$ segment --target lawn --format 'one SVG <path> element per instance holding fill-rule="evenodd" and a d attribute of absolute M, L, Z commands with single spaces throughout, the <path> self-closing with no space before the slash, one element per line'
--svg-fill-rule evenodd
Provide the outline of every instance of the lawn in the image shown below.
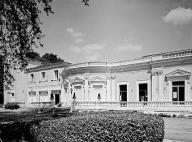
<path fill-rule="evenodd" d="M 163 118 L 165 123 L 165 139 L 178 140 L 182 141 L 191 142 L 192 140 L 192 119 L 186 118 L 165 118 L 167 117 Z M 28 121 L 36 119 L 45 120 L 56 119 L 52 117 L 52 113 L 51 111 L 47 113 L 37 113 L 37 111 L 30 110 L 26 110 L 24 111 L 0 111 L 0 122 L 1 124 L 5 122 L 16 121 Z M 63 117 L 62 115 L 61 117 Z"/>
<path fill-rule="evenodd" d="M 53 115 L 53 110 L 48 111 L 45 113 L 38 113 L 38 111 L 33 109 L 29 109 L 21 110 L 23 109 L 13 110 L 2 110 L 1 108 L 0 113 L 0 140 L 9 142 L 10 141 L 19 141 L 22 139 L 26 140 L 27 141 L 31 141 L 33 140 L 33 136 L 30 133 L 30 127 L 34 125 L 34 124 L 38 125 L 42 120 L 48 120 L 57 119 L 63 117 L 67 117 L 73 114 L 69 113 L 68 114 L 68 109 L 62 110 L 62 115 L 60 109 L 59 111 L 61 115 Z M 56 109 L 54 112 L 58 112 Z"/>
<path fill-rule="evenodd" d="M 182 141 L 188 142 L 192 142 L 192 119 L 186 118 L 164 118 L 165 126 L 165 139 L 179 140 Z"/>

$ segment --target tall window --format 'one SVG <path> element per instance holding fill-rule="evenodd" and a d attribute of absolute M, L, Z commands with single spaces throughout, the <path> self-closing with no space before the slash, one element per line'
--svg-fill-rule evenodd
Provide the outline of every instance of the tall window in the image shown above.
<path fill-rule="evenodd" d="M 30 74 L 30 82 L 34 82 L 34 74 Z"/>
<path fill-rule="evenodd" d="M 58 70 L 54 70 L 54 75 L 56 80 L 60 79 L 59 78 Z"/>
<path fill-rule="evenodd" d="M 120 101 L 127 101 L 127 85 L 125 84 L 126 85 L 123 84 L 121 85 L 119 85 L 120 97 Z"/>
<path fill-rule="evenodd" d="M 41 72 L 42 81 L 46 80 L 45 79 L 45 72 Z"/>
<path fill-rule="evenodd" d="M 143 83 L 139 84 L 139 101 L 148 101 L 148 84 L 146 83 Z"/>

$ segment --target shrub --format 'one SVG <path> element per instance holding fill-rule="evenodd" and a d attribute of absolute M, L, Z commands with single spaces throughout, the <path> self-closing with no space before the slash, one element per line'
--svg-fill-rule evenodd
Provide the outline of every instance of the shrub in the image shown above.
<path fill-rule="evenodd" d="M 10 103 L 5 104 L 5 109 L 12 109 L 12 110 L 20 108 L 20 106 L 16 103 L 12 102 L 8 102 Z"/>
<path fill-rule="evenodd" d="M 126 111 L 109 111 L 107 112 L 99 112 L 81 113 L 70 117 L 57 120 L 44 121 L 40 123 L 39 127 L 35 127 L 34 134 L 36 137 L 36 141 L 53 142 L 51 141 L 74 142 L 84 142 L 88 141 L 103 142 L 156 142 L 162 142 L 164 137 L 164 122 L 162 118 L 155 115 L 150 116 L 148 115 L 136 112 L 131 113 Z"/>
<path fill-rule="evenodd" d="M 3 104 L 0 104 L 0 108 L 3 108 Z"/>
<path fill-rule="evenodd" d="M 36 139 L 31 134 L 30 128 L 35 126 L 39 124 L 42 120 L 40 119 L 34 119 L 36 120 L 31 120 L 27 121 L 29 120 L 10 122 L 4 123 L 0 123 L 0 140 L 2 140 L 4 142 L 16 142 L 16 141 L 20 142 L 22 139 L 22 142 L 24 141 L 28 141 L 30 142 L 34 140 L 32 139 Z"/>

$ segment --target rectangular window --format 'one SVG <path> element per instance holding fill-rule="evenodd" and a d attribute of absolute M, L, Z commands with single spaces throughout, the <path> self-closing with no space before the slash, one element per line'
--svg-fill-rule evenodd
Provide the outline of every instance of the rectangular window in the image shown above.
<path fill-rule="evenodd" d="M 97 89 L 102 89 L 103 87 L 103 85 L 92 85 L 92 88 Z"/>
<path fill-rule="evenodd" d="M 60 79 L 59 78 L 59 75 L 58 70 L 54 70 L 54 75 L 56 80 Z"/>
<path fill-rule="evenodd" d="M 29 96 L 36 96 L 36 92 L 34 91 L 30 91 L 28 92 Z"/>
<path fill-rule="evenodd" d="M 48 91 L 39 91 L 39 95 L 42 96 L 48 96 Z"/>
<path fill-rule="evenodd" d="M 45 72 L 41 72 L 41 75 L 42 79 L 41 77 L 42 81 L 45 81 Z"/>
<path fill-rule="evenodd" d="M 175 81 L 173 82 L 172 83 L 172 101 L 182 101 L 180 102 L 185 101 L 185 82 L 183 81 Z"/>
<path fill-rule="evenodd" d="M 81 86 L 74 86 L 74 89 L 79 90 L 81 89 Z"/>
<path fill-rule="evenodd" d="M 14 93 L 11 93 L 11 97 L 15 98 L 14 97 Z"/>
<path fill-rule="evenodd" d="M 127 101 L 127 85 L 126 84 L 124 85 L 119 85 L 120 97 L 120 101 Z"/>
<path fill-rule="evenodd" d="M 34 74 L 30 74 L 30 82 L 34 82 Z"/>
<path fill-rule="evenodd" d="M 143 83 L 139 84 L 139 101 L 148 101 L 148 84 L 146 83 Z"/>

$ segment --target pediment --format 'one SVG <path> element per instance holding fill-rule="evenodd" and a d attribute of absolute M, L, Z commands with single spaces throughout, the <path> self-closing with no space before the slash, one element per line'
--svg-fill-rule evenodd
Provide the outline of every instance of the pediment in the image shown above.
<path fill-rule="evenodd" d="M 167 74 L 166 77 L 173 77 L 186 76 L 191 76 L 191 73 L 183 70 L 178 69 L 176 70 L 175 70 Z"/>
<path fill-rule="evenodd" d="M 75 83 L 81 83 L 82 82 L 83 84 L 84 80 L 78 77 L 76 77 L 74 78 L 70 81 L 72 84 Z"/>
<path fill-rule="evenodd" d="M 89 81 L 106 81 L 106 79 L 99 76 L 95 76 L 95 77 L 89 79 Z"/>

